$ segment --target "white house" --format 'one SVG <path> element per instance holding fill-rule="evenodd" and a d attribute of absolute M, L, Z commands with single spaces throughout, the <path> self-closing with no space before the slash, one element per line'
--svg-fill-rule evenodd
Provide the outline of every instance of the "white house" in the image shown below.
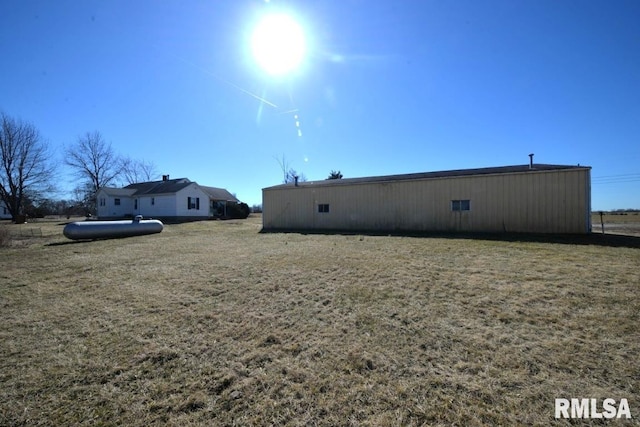
<path fill-rule="evenodd" d="M 200 219 L 225 217 L 227 205 L 231 203 L 239 203 L 239 200 L 226 190 L 221 188 L 202 186 L 185 178 L 171 179 L 166 174 L 161 181 L 154 181 L 131 184 L 123 188 L 105 187 L 99 189 L 97 193 L 97 216 L 104 219 L 129 217 L 139 215 L 146 217 L 161 218 L 180 220 L 189 219 Z"/>
<path fill-rule="evenodd" d="M 3 201 L 0 201 L 0 219 L 11 219 L 12 217 L 6 205 Z"/>

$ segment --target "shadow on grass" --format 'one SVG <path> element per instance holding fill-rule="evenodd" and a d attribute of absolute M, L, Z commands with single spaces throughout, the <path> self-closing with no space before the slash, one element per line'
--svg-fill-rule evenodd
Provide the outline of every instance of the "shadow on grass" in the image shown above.
<path fill-rule="evenodd" d="M 92 243 L 97 241 L 114 240 L 120 240 L 127 239 L 133 237 L 139 237 L 140 235 L 130 235 L 125 236 L 101 237 L 96 238 L 72 240 L 66 241 L 49 243 L 44 246 L 61 246 L 73 244 Z"/>
<path fill-rule="evenodd" d="M 351 236 L 355 235 L 376 236 L 396 236 L 405 237 L 459 239 L 517 242 L 528 242 L 576 245 L 590 245 L 608 247 L 622 247 L 640 249 L 640 237 L 636 236 L 617 234 L 609 234 L 593 233 L 581 235 L 567 234 L 536 234 L 514 233 L 459 233 L 433 232 L 365 231 L 321 230 L 300 230 L 288 229 L 268 230 L 262 229 L 259 233 L 287 233 L 321 235 L 340 235 Z"/>
<path fill-rule="evenodd" d="M 73 244 L 93 243 L 95 241 L 93 240 L 68 240 L 70 241 L 54 242 L 43 245 L 46 246 L 63 246 Z"/>

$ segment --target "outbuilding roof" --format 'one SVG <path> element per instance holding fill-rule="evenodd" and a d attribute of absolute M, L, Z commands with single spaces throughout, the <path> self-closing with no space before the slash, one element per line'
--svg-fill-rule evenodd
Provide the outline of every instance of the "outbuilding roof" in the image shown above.
<path fill-rule="evenodd" d="M 582 166 L 542 164 L 524 165 L 493 167 L 455 170 L 415 173 L 393 175 L 351 178 L 298 182 L 298 187 L 344 185 L 365 183 L 384 182 L 431 179 L 480 175 L 522 173 L 533 173 L 543 171 L 547 171 L 573 169 L 592 169 L 588 166 Z M 265 188 L 264 190 L 290 187 L 294 187 L 295 183 L 286 183 Z"/>

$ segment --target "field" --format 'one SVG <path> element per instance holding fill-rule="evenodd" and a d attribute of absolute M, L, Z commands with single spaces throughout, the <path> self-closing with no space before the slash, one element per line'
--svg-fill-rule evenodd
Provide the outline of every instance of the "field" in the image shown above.
<path fill-rule="evenodd" d="M 640 237 L 599 235 L 561 238 L 343 235 L 260 233 L 261 219 L 253 216 L 244 221 L 214 221 L 169 225 L 159 234 L 122 239 L 75 242 L 63 238 L 60 221 L 5 226 L 15 239 L 0 251 L 0 425 L 175 425 L 408 426 L 431 425 L 577 425 L 581 422 L 554 419 L 554 398 L 627 398 L 633 419 L 606 421 L 612 425 L 635 425 L 640 417 Z"/>
<path fill-rule="evenodd" d="M 601 219 L 599 214 L 592 214 L 592 231 L 600 234 L 604 224 L 605 233 L 612 234 L 620 234 L 640 237 L 640 213 L 636 212 L 628 212 L 630 213 L 618 214 L 604 214 L 602 220 Z"/>

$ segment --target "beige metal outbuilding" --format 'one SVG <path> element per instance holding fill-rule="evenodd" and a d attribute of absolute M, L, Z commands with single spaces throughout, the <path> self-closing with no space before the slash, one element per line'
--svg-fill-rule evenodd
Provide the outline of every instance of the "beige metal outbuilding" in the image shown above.
<path fill-rule="evenodd" d="M 283 184 L 263 189 L 263 227 L 264 231 L 287 230 L 316 230 L 393 232 L 499 232 L 584 234 L 591 232 L 590 212 L 591 208 L 590 167 L 540 164 L 524 165 L 360 178 L 326 180 Z"/>

